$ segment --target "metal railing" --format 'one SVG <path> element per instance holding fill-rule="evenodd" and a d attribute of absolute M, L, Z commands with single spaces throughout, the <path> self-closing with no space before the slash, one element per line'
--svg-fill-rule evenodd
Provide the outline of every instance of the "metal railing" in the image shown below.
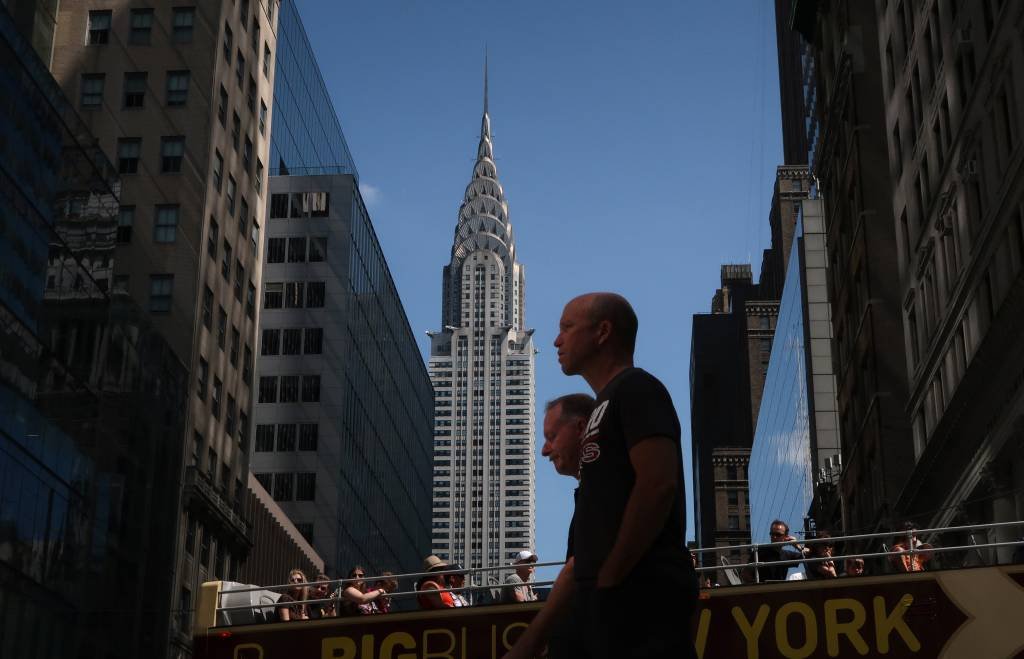
<path fill-rule="evenodd" d="M 961 551 L 976 551 L 988 548 L 1024 546 L 1024 539 L 1003 542 L 971 543 L 967 545 L 921 547 L 915 540 L 920 537 L 1012 527 L 1024 527 L 1024 521 L 1012 521 L 922 529 L 910 528 L 904 530 L 819 538 L 808 538 L 802 541 L 786 541 L 770 543 L 754 543 L 721 547 L 695 549 L 690 551 L 699 556 L 706 554 L 718 554 L 749 549 L 754 557 L 752 562 L 701 567 L 696 568 L 698 574 L 745 568 L 752 568 L 754 572 L 754 583 L 761 583 L 759 568 L 843 561 L 848 559 L 885 558 L 891 559 L 906 556 L 912 562 L 915 555 L 931 555 Z M 832 555 L 820 557 L 808 556 L 804 553 L 810 545 L 823 544 L 834 546 L 845 543 L 875 540 L 889 540 L 898 537 L 906 542 L 906 549 L 894 550 L 882 543 L 883 551 Z M 797 558 L 760 561 L 759 551 L 767 548 L 795 548 L 801 555 Z"/>
<path fill-rule="evenodd" d="M 1024 546 L 1024 539 L 1010 541 L 975 543 L 947 546 L 918 545 L 918 537 L 932 537 L 944 534 L 979 531 L 1024 526 L 1024 520 L 948 527 L 904 530 L 767 543 L 753 543 L 724 547 L 693 549 L 693 553 L 698 555 L 747 550 L 751 551 L 754 560 L 745 563 L 716 565 L 696 568 L 698 575 L 724 570 L 753 569 L 755 584 L 762 583 L 759 569 L 768 567 L 810 565 L 831 561 L 838 562 L 848 559 L 866 559 L 877 558 L 900 559 L 907 556 L 912 562 L 914 556 L 976 551 L 981 558 L 980 549 Z M 424 590 L 400 590 L 385 593 L 388 598 L 414 598 L 423 594 L 454 593 L 484 593 L 525 586 L 540 588 L 553 585 L 553 580 L 533 581 L 522 583 L 495 583 L 473 584 L 470 575 L 509 572 L 516 570 L 516 565 L 477 568 L 439 569 L 428 571 L 275 585 L 234 588 L 219 592 L 216 604 L 216 613 L 260 609 L 274 609 L 292 606 L 300 602 L 247 604 L 221 607 L 223 597 L 243 593 L 263 592 L 284 593 L 297 587 L 312 589 L 325 584 L 331 589 L 331 595 L 325 598 L 302 600 L 302 604 L 334 604 L 342 601 L 341 591 L 348 585 L 358 582 L 369 584 L 382 581 L 419 580 L 423 577 L 458 574 L 465 575 L 469 582 L 466 586 Z M 893 550 L 882 543 L 883 551 L 870 551 L 822 556 L 810 556 L 805 553 L 809 547 L 818 544 L 838 545 L 853 542 L 887 541 L 896 537 L 906 543 L 906 549 Z M 799 557 L 774 560 L 760 560 L 760 552 L 765 549 L 790 547 L 800 552 Z M 532 563 L 533 567 L 562 567 L 562 561 Z"/>

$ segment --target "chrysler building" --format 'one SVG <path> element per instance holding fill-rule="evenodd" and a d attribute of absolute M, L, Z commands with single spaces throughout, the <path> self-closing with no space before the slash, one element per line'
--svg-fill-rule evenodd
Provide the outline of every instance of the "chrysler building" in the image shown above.
<path fill-rule="evenodd" d="M 449 264 L 443 268 L 442 329 L 431 334 L 430 375 L 435 392 L 432 553 L 470 568 L 505 565 L 521 549 L 533 550 L 535 537 L 534 376 L 533 330 L 525 327 L 525 267 L 518 262 L 508 204 L 498 176 L 493 151 L 487 93 L 487 74 L 485 66 L 483 115 L 475 165 L 458 214 Z"/>

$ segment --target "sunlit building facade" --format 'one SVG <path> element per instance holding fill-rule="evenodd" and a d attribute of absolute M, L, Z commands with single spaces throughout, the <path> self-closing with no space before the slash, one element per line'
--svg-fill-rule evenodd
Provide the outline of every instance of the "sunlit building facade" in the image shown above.
<path fill-rule="evenodd" d="M 533 331 L 525 326 L 525 267 L 518 262 L 508 206 L 494 160 L 485 78 L 485 102 L 476 162 L 460 208 L 450 260 L 443 273 L 442 330 L 431 333 L 430 375 L 435 391 L 434 460 L 432 552 L 469 568 L 505 565 L 519 550 L 535 548 L 534 374 Z"/>

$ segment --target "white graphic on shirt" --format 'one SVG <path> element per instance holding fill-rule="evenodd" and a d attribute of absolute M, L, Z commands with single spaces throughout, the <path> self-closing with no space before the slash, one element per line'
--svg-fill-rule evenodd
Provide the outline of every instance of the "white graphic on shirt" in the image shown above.
<path fill-rule="evenodd" d="M 580 457 L 580 464 L 591 463 L 597 460 L 600 456 L 600 446 L 596 438 L 600 424 L 607 409 L 609 402 L 607 399 L 594 409 L 583 434 Z"/>

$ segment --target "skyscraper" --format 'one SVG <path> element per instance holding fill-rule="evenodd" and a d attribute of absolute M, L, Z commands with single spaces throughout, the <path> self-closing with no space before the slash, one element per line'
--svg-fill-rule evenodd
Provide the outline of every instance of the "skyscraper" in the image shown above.
<path fill-rule="evenodd" d="M 430 375 L 435 391 L 433 514 L 433 551 L 440 556 L 474 568 L 504 564 L 517 551 L 533 548 L 535 533 L 534 457 L 532 447 L 534 420 L 534 352 L 532 333 L 525 325 L 525 268 L 518 261 L 504 190 L 498 180 L 492 145 L 485 69 L 483 118 L 476 162 L 459 211 L 449 264 L 443 268 L 442 331 L 431 333 Z"/>

